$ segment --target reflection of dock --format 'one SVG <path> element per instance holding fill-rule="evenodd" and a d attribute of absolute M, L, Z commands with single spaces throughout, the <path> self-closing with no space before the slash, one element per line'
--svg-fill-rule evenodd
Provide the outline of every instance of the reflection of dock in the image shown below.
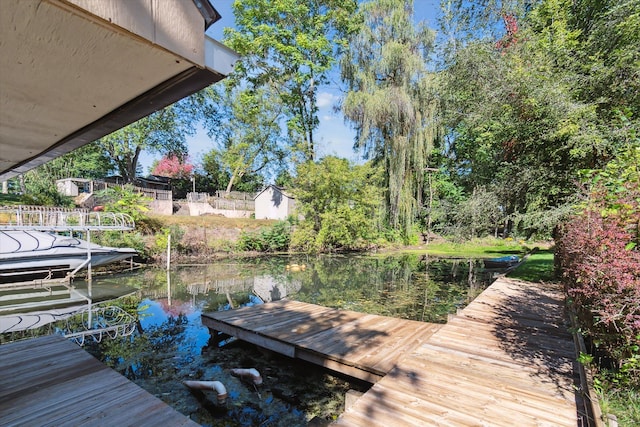
<path fill-rule="evenodd" d="M 48 336 L 0 345 L 0 423 L 4 425 L 55 425 L 59 426 L 100 425 L 151 425 L 194 426 L 198 425 L 157 398 L 106 366 L 67 339 L 57 336 Z"/>
<path fill-rule="evenodd" d="M 202 323 L 211 329 L 228 334 L 288 356 L 299 358 L 366 381 L 376 382 L 394 367 L 399 358 L 423 342 L 438 329 L 440 325 L 408 320 L 328 308 L 316 305 L 286 300 L 233 310 L 202 314 Z"/>

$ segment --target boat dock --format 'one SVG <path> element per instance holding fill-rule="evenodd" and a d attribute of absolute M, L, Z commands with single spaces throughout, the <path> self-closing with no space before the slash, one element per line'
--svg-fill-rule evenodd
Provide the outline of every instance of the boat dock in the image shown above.
<path fill-rule="evenodd" d="M 197 426 L 199 425 L 107 366 L 67 339 L 54 335 L 0 345 L 0 424 L 10 426 L 157 426 L 161 425 L 182 426 Z"/>
<path fill-rule="evenodd" d="M 208 327 L 287 355 L 304 359 L 342 373 L 375 382 L 372 388 L 347 409 L 334 424 L 348 426 L 430 425 L 435 426 L 591 426 L 589 403 L 584 399 L 573 337 L 570 332 L 561 285 L 523 282 L 501 277 L 444 326 L 337 310 L 291 301 L 283 301 L 229 311 L 202 314 L 202 323 Z M 354 370 L 369 373 L 369 379 L 353 374 Z"/>
<path fill-rule="evenodd" d="M 359 379 L 374 383 L 386 375 L 402 357 L 426 341 L 442 325 L 334 309 L 312 304 L 288 300 L 282 300 L 264 304 L 225 311 L 202 313 L 202 324 L 213 330 L 227 334 L 287 356 L 304 360 Z"/>

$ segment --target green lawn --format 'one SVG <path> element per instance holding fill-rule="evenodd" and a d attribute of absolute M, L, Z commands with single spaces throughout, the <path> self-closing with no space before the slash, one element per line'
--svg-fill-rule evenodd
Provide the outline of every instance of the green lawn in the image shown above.
<path fill-rule="evenodd" d="M 474 239 L 463 243 L 445 242 L 434 242 L 424 246 L 428 253 L 433 255 L 444 256 L 493 257 L 498 257 L 506 255 L 523 255 L 531 249 L 524 242 L 507 239 L 498 239 L 488 238 L 486 239 Z"/>
<path fill-rule="evenodd" d="M 554 271 L 554 254 L 552 249 L 548 249 L 544 250 L 539 250 L 529 256 L 525 262 L 508 275 L 510 277 L 517 278 L 525 281 L 536 282 L 551 281 L 555 280 Z"/>

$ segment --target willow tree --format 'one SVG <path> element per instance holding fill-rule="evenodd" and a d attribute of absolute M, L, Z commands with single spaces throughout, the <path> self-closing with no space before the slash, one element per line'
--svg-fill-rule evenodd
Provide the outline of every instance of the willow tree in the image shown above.
<path fill-rule="evenodd" d="M 425 171 L 436 132 L 436 104 L 432 93 L 433 77 L 426 67 L 433 49 L 434 33 L 422 23 L 414 24 L 412 0 L 374 0 L 361 5 L 361 28 L 351 36 L 341 63 L 341 75 L 350 88 L 341 106 L 346 118 L 353 123 L 356 130 L 356 148 L 361 149 L 367 157 L 383 164 L 386 172 L 387 186 L 386 201 L 388 206 L 389 222 L 392 227 L 400 227 L 406 236 L 410 235 L 415 218 L 422 204 Z"/>

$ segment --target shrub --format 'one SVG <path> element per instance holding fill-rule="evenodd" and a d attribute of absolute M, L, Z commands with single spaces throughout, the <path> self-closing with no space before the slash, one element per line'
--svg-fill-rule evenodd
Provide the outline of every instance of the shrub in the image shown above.
<path fill-rule="evenodd" d="M 317 242 L 318 246 L 324 250 L 357 250 L 366 249 L 369 241 L 373 239 L 373 222 L 366 215 L 363 209 L 351 208 L 347 204 L 342 204 L 334 212 L 326 212 L 320 215 L 321 219 L 321 227 L 318 233 Z"/>
<path fill-rule="evenodd" d="M 170 225 L 167 229 L 167 227 L 161 229 L 160 233 L 156 234 L 155 237 L 154 245 L 151 249 L 151 253 L 158 255 L 163 255 L 167 250 L 167 246 L 169 242 L 169 235 L 171 235 L 171 248 L 173 252 L 173 250 L 182 251 L 182 246 L 180 245 L 180 241 L 184 234 L 183 229 L 177 225 Z"/>
<path fill-rule="evenodd" d="M 319 249 L 316 243 L 317 235 L 312 222 L 307 222 L 305 221 L 296 226 L 293 231 L 291 236 L 290 247 L 291 250 L 309 253 L 315 253 L 319 251 Z"/>
<path fill-rule="evenodd" d="M 620 372 L 626 375 L 627 379 L 640 384 L 640 373 L 634 367 L 637 358 L 640 332 L 640 253 L 638 244 L 640 239 L 640 193 L 637 182 L 624 185 L 624 191 L 612 192 L 603 186 L 598 186 L 591 192 L 589 203 L 580 214 L 575 215 L 560 228 L 557 238 L 556 258 L 563 282 L 577 312 L 581 327 L 593 346 L 613 360 L 616 368 L 624 368 Z"/>
<path fill-rule="evenodd" d="M 237 243 L 237 249 L 243 251 L 273 252 L 284 251 L 288 251 L 291 238 L 291 226 L 289 222 L 285 221 L 279 221 L 272 227 L 268 228 L 264 228 L 256 232 L 242 232 Z"/>
<path fill-rule="evenodd" d="M 147 206 L 152 199 L 136 191 L 133 186 L 129 185 L 121 186 L 109 187 L 96 193 L 96 200 L 105 205 L 105 211 L 112 212 L 121 213 L 129 215 L 136 223 L 146 218 L 146 213 L 150 210 Z"/>
<path fill-rule="evenodd" d="M 96 243 L 106 246 L 117 247 L 129 247 L 135 249 L 141 257 L 146 258 L 146 250 L 143 237 L 141 233 L 137 232 L 107 231 L 104 232 L 92 234 L 92 240 Z"/>

